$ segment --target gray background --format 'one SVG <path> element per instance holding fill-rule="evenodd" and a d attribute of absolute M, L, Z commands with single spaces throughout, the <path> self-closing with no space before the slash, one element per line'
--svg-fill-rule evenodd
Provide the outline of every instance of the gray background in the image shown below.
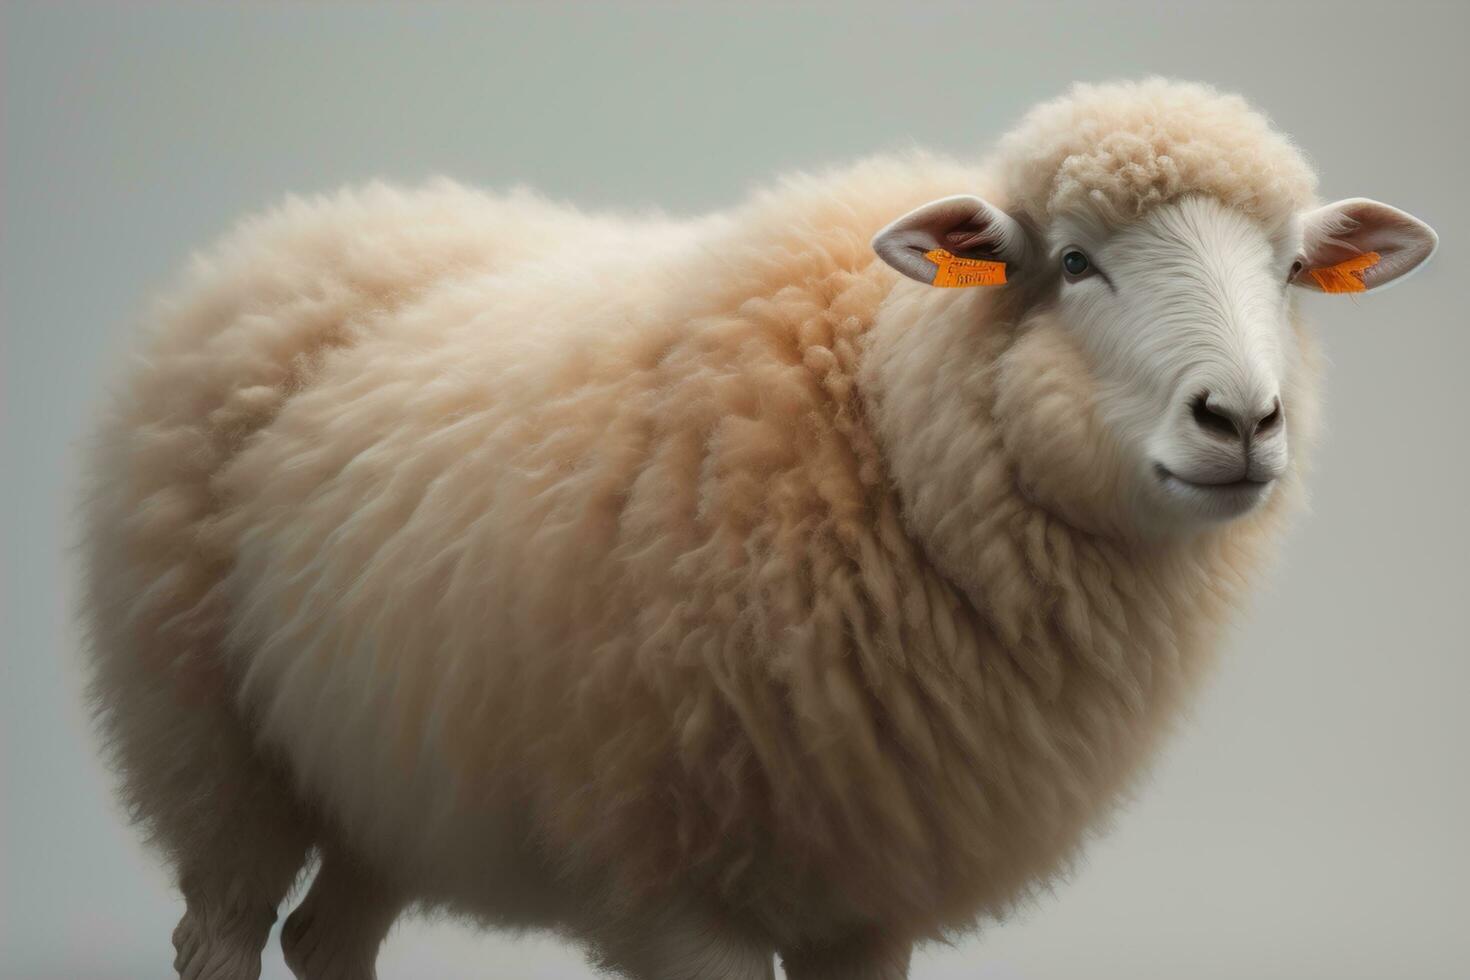
<path fill-rule="evenodd" d="M 768 8 L 468 8 L 7 6 L 4 19 L 3 473 L 3 883 L 0 972 L 7 977 L 160 977 L 180 902 L 118 815 L 79 705 L 74 563 L 66 552 L 79 437 L 144 297 L 237 216 L 283 195 L 380 175 L 412 180 L 441 172 L 496 188 L 522 182 L 587 206 L 651 206 L 686 214 L 731 203 L 769 175 L 916 142 L 963 153 L 981 149 L 1027 107 L 1075 80 L 1164 73 L 1237 89 L 1268 110 L 1320 163 L 1326 196 L 1375 196 L 1427 218 L 1444 237 L 1435 265 L 1403 287 L 1366 299 L 1308 296 L 1331 358 L 1328 431 L 1315 474 L 1315 508 L 1286 542 L 1285 560 L 1231 640 L 1217 679 L 1143 792 L 1068 885 L 980 938 L 919 956 L 916 978 L 1463 977 L 1470 961 L 1467 743 L 1466 392 L 1466 95 L 1470 4 L 1125 5 L 1099 0 L 1083 4 Z M 446 922 L 407 921 L 392 935 L 382 958 L 383 977 L 587 977 L 579 956 L 548 941 L 484 934 Z M 265 975 L 286 976 L 273 944 Z"/>

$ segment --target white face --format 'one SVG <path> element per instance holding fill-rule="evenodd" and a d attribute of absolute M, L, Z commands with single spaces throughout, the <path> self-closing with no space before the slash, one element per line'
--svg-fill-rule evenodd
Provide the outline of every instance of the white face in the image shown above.
<path fill-rule="evenodd" d="M 1282 400 L 1293 349 L 1289 282 L 1300 246 L 1295 229 L 1283 229 L 1276 235 L 1211 198 L 1195 197 L 1160 206 L 1135 223 L 1115 231 L 1062 219 L 1048 232 L 1049 259 L 1060 271 L 1056 313 L 1089 354 L 1102 419 L 1124 452 L 1139 522 L 1163 528 L 1235 518 L 1262 504 L 1288 467 L 1290 419 Z"/>
<path fill-rule="evenodd" d="M 1438 238 L 1429 226 L 1402 211 L 1369 199 L 1351 198 L 1283 219 L 1272 229 L 1208 196 L 1185 197 L 1153 208 L 1137 221 L 1119 227 L 1085 215 L 1056 216 L 1041 241 L 1018 220 L 978 197 L 958 195 L 935 200 L 889 223 L 872 240 L 877 255 L 900 273 L 929 286 L 970 287 L 994 282 L 973 272 L 968 282 L 956 273 L 956 260 L 988 260 L 1014 272 L 1021 302 L 1039 304 L 1030 313 L 1067 334 L 1086 362 L 1072 383 L 1080 414 L 1096 415 L 1102 430 L 1073 436 L 1086 441 L 1059 451 L 1061 427 L 1048 412 L 1039 382 L 1034 406 L 1022 396 L 1010 400 L 1008 427 L 1028 431 L 1017 449 L 1045 462 L 1026 473 L 1030 489 L 1055 506 L 1086 499 L 1091 508 L 1146 531 L 1186 530 L 1242 516 L 1265 503 L 1289 469 L 1296 364 L 1304 349 L 1294 321 L 1292 294 L 1297 288 L 1329 293 L 1362 293 L 1391 284 L 1421 265 L 1434 251 Z"/>

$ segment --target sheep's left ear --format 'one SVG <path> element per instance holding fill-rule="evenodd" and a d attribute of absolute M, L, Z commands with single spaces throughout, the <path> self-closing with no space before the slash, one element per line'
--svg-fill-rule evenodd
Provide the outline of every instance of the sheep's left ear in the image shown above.
<path fill-rule="evenodd" d="M 1323 292 L 1362 292 L 1381 287 L 1411 272 L 1432 256 L 1439 238 L 1429 225 L 1396 208 L 1366 198 L 1352 198 L 1330 204 L 1303 215 L 1303 248 L 1293 272 L 1293 284 Z"/>
<path fill-rule="evenodd" d="M 961 195 L 936 200 L 907 213 L 879 231 L 872 241 L 873 250 L 889 265 L 915 281 L 938 286 L 970 286 L 999 285 L 1006 281 L 1006 268 L 1019 264 L 1027 251 L 1025 230 L 1005 212 L 974 196 Z"/>

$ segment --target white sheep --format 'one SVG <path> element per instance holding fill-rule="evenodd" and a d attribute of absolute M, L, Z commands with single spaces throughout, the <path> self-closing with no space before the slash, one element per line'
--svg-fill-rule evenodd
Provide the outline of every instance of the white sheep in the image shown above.
<path fill-rule="evenodd" d="M 277 907 L 315 849 L 321 871 L 283 931 L 287 960 L 300 978 L 371 977 L 378 944 L 405 905 L 451 908 L 497 926 L 553 929 L 583 944 L 598 964 L 636 978 L 771 978 L 776 953 L 791 978 L 903 978 L 913 943 L 956 934 L 1055 877 L 1137 774 L 1207 664 L 1220 629 L 1298 493 L 1300 451 L 1313 432 L 1317 359 L 1289 287 L 1363 292 L 1420 265 L 1437 239 L 1418 219 L 1363 198 L 1316 208 L 1314 175 L 1294 148 L 1240 100 L 1200 86 L 1153 81 L 1079 88 L 1033 111 L 980 167 L 917 154 L 789 180 L 732 211 L 694 222 L 596 218 L 525 195 L 492 198 L 445 182 L 409 192 L 381 186 L 285 205 L 230 236 L 152 316 L 152 331 L 92 450 L 86 532 L 94 698 L 132 813 L 169 859 L 188 907 L 174 935 L 181 977 L 252 978 Z"/>

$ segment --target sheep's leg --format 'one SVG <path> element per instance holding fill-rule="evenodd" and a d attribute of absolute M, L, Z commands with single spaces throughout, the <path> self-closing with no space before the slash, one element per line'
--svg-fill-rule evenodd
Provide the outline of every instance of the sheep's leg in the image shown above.
<path fill-rule="evenodd" d="M 912 943 L 895 941 L 873 934 L 863 934 L 844 942 L 782 953 L 782 963 L 789 980 L 903 980 L 907 978 L 912 949 Z"/>
<path fill-rule="evenodd" d="M 636 920 L 621 919 L 599 930 L 596 941 L 599 963 L 632 980 L 774 980 L 774 951 L 772 947 L 714 916 L 683 910 Z"/>
<path fill-rule="evenodd" d="M 156 554 L 191 550 L 150 536 L 130 540 L 118 527 L 100 529 L 90 601 L 92 673 L 90 691 L 128 812 L 165 856 L 187 907 L 173 934 L 176 970 L 184 980 L 254 980 L 260 973 L 260 956 L 277 910 L 303 865 L 314 834 L 281 765 L 262 753 L 239 709 L 223 653 L 207 644 L 208 626 L 190 618 L 207 606 L 199 599 L 194 571 L 146 565 Z M 108 518 L 132 528 L 131 509 Z"/>
<path fill-rule="evenodd" d="M 288 917 L 282 931 L 282 944 L 287 964 L 299 980 L 374 980 L 377 952 L 403 905 L 396 890 L 341 849 L 324 849 L 321 867 L 304 901 Z"/>
<path fill-rule="evenodd" d="M 176 951 L 174 966 L 181 980 L 256 980 L 260 974 L 260 958 L 276 916 L 275 905 L 267 896 L 254 894 L 247 888 L 214 887 L 185 884 L 186 911 L 173 932 L 172 940 Z M 284 887 L 276 900 L 284 896 Z"/>
<path fill-rule="evenodd" d="M 166 854 L 187 907 L 173 934 L 175 968 L 183 980 L 255 980 L 260 974 L 260 957 L 279 906 L 305 862 L 313 833 L 280 769 L 259 755 L 249 732 L 224 697 L 189 700 L 118 658 L 107 665 L 105 719 L 131 811 Z"/>
<path fill-rule="evenodd" d="M 175 819 L 155 820 L 155 828 L 174 834 L 166 843 L 172 850 L 187 908 L 172 936 L 176 952 L 174 966 L 182 980 L 257 980 L 261 967 L 260 958 L 279 906 L 303 865 L 311 838 L 305 822 L 300 822 L 286 789 L 276 776 L 251 764 L 198 783 L 199 802 L 189 808 L 196 822 L 186 829 Z M 177 750 L 181 757 L 199 749 L 185 745 Z M 202 765 L 204 759 L 185 760 Z"/>

